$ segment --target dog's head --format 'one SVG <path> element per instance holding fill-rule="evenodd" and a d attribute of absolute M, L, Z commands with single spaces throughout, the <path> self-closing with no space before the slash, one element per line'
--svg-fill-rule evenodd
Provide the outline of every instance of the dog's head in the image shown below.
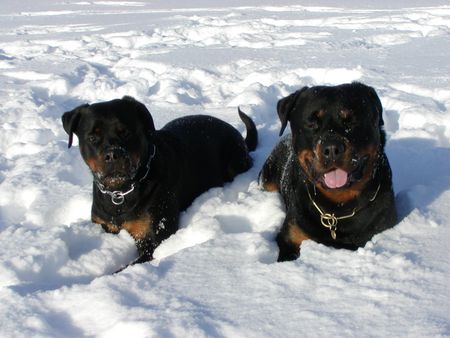
<path fill-rule="evenodd" d="M 293 147 L 302 170 L 307 179 L 329 198 L 337 202 L 344 202 L 357 196 L 372 178 L 380 155 L 383 151 L 385 140 L 385 134 L 383 128 L 382 105 L 374 89 L 360 83 L 353 83 L 336 86 L 326 86 L 306 87 L 280 100 L 277 106 L 278 114 L 282 123 L 281 136 L 289 120 L 291 126 Z"/>
<path fill-rule="evenodd" d="M 98 181 L 109 189 L 117 189 L 129 181 L 134 179 L 140 167 L 146 164 L 151 152 L 151 135 L 155 130 L 153 120 L 149 112 L 144 105 L 132 98 L 125 96 L 124 98 L 100 103 L 82 105 L 70 111 L 63 114 L 62 119 L 63 127 L 69 135 L 69 149 L 72 144 L 73 134 L 77 134 L 81 155 Z"/>

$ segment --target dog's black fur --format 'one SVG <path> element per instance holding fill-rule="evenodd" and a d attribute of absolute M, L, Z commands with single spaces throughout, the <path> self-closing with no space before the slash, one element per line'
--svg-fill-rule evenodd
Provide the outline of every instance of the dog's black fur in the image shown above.
<path fill-rule="evenodd" d="M 301 242 L 306 239 L 311 239 L 324 244 L 338 248 L 356 249 L 365 245 L 373 235 L 393 226 L 397 220 L 392 183 L 392 175 L 388 160 L 384 152 L 385 140 L 385 133 L 383 129 L 382 105 L 374 89 L 361 83 L 353 83 L 336 86 L 327 86 L 305 87 L 279 101 L 277 107 L 278 114 L 282 124 L 280 136 L 290 121 L 291 134 L 284 138 L 274 149 L 265 163 L 260 174 L 260 182 L 267 191 L 279 191 L 286 206 L 286 218 L 277 237 L 279 249 L 278 261 L 293 260 L 299 256 Z M 337 218 L 336 226 L 330 226 L 333 222 L 331 214 Z M 324 217 L 325 226 L 321 220 L 321 213 L 329 215 Z M 330 180 L 331 175 L 337 179 Z"/>
<path fill-rule="evenodd" d="M 139 256 L 135 263 L 151 260 L 156 247 L 177 230 L 180 211 L 185 210 L 193 201 L 199 195 L 212 187 L 220 186 L 252 167 L 252 160 L 248 152 L 255 150 L 257 143 L 257 130 L 252 120 L 239 110 L 239 114 L 247 129 L 247 135 L 245 141 L 238 131 L 228 124 L 214 117 L 203 115 L 188 116 L 174 120 L 159 130 L 155 130 L 152 116 L 143 104 L 128 96 L 121 99 L 81 106 L 63 114 L 62 119 L 64 129 L 69 135 L 69 149 L 72 143 L 73 132 L 78 136 L 81 155 L 94 175 L 92 214 L 92 221 L 101 224 L 107 232 L 117 233 L 122 229 L 126 229 L 135 239 Z M 114 191 L 119 191 L 119 195 L 111 196 Z"/>

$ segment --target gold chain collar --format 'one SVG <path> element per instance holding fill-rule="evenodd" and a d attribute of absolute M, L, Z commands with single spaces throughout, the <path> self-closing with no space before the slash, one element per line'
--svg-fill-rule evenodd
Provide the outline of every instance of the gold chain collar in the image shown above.
<path fill-rule="evenodd" d="M 333 240 L 336 240 L 337 236 L 336 234 L 338 221 L 343 219 L 347 219 L 353 217 L 361 208 L 358 211 L 355 207 L 350 214 L 342 216 L 337 217 L 334 213 L 330 213 L 324 212 L 312 198 L 307 185 L 306 184 L 306 189 L 311 202 L 320 214 L 320 220 L 322 225 L 330 230 L 330 233 Z M 373 197 L 368 202 L 373 202 L 376 198 L 380 189 L 381 185 L 380 183 Z"/>

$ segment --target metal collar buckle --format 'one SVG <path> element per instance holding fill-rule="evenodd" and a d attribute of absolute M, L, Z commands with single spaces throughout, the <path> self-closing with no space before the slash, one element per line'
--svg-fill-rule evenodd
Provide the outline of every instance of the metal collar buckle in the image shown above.
<path fill-rule="evenodd" d="M 105 189 L 104 185 L 97 181 L 96 183 L 98 188 L 101 193 L 109 195 L 111 197 L 111 201 L 114 205 L 118 206 L 123 204 L 125 200 L 125 196 L 129 194 L 135 190 L 135 183 L 132 183 L 130 189 L 127 191 L 123 192 L 118 190 L 114 191 L 110 191 Z M 148 175 L 150 170 L 150 164 L 156 153 L 156 147 L 157 146 L 153 145 L 154 146 L 152 155 L 150 157 L 146 165 L 147 170 L 145 174 L 139 181 L 140 182 L 145 179 Z"/>
<path fill-rule="evenodd" d="M 108 194 L 111 198 L 111 202 L 115 205 L 120 205 L 124 203 L 125 197 L 127 195 L 134 191 L 135 187 L 135 184 L 133 183 L 128 191 L 124 192 L 120 191 L 113 191 L 113 192 L 106 190 L 102 184 L 98 183 L 97 184 L 97 185 L 99 189 L 103 194 Z"/>

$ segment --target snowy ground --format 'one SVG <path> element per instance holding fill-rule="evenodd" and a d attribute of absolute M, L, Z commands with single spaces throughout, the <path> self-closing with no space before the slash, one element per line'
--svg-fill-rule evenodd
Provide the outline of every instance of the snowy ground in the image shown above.
<path fill-rule="evenodd" d="M 315 6 L 288 5 L 290 1 L 223 0 L 167 1 L 22 1 L 2 0 L 0 15 L 0 337 L 444 337 L 450 336 L 450 76 L 450 8 L 445 1 L 378 1 L 376 6 L 369 1 L 315 1 Z M 213 189 L 198 198 L 182 217 L 179 231 L 156 250 L 156 261 L 131 267 L 116 275 L 110 273 L 136 256 L 133 240 L 127 233 L 107 234 L 90 222 L 91 178 L 76 147 L 67 150 L 67 139 L 60 122 L 61 113 L 82 103 L 113 99 L 128 94 L 148 105 L 158 128 L 177 116 L 203 112 L 222 118 L 243 131 L 236 109 L 239 104 L 258 124 L 261 144 L 253 154 L 256 166 L 225 187 Z M 278 99 L 304 85 L 333 84 L 359 80 L 376 88 L 382 100 L 388 137 L 387 151 L 394 171 L 394 182 L 402 221 L 394 228 L 379 235 L 357 252 L 331 249 L 308 241 L 302 247 L 302 257 L 295 262 L 276 263 L 277 247 L 273 239 L 285 215 L 278 195 L 261 191 L 254 179 L 278 138 L 279 123 L 274 109 Z"/>

